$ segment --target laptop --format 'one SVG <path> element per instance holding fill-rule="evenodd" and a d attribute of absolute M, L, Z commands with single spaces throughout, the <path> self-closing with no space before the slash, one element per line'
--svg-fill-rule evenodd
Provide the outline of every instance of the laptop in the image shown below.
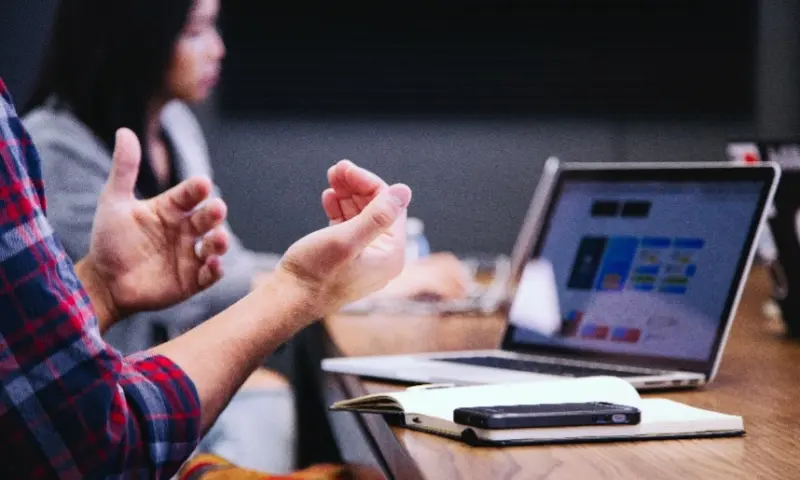
<path fill-rule="evenodd" d="M 513 277 L 509 306 L 503 309 L 508 321 L 501 349 L 325 359 L 321 366 L 326 371 L 415 383 L 479 384 L 607 375 L 623 378 L 641 390 L 680 387 L 695 387 L 710 382 L 716 375 L 727 338 L 754 255 L 756 239 L 776 189 L 780 173 L 777 164 L 681 163 L 567 164 L 549 158 L 512 254 Z M 547 275 L 538 274 L 532 279 L 525 277 L 530 265 L 549 265 L 552 271 L 552 289 L 557 297 L 559 317 L 556 329 L 527 297 Z"/>

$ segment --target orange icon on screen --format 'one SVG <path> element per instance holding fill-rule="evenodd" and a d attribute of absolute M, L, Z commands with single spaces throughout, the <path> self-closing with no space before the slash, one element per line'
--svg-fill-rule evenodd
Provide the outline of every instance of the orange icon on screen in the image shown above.
<path fill-rule="evenodd" d="M 608 274 L 603 277 L 602 288 L 605 289 L 618 289 L 620 286 L 621 277 L 617 274 Z"/>

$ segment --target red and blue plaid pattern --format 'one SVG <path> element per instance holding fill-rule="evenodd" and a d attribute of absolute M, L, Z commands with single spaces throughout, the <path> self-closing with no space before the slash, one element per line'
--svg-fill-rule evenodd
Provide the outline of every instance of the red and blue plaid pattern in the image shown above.
<path fill-rule="evenodd" d="M 45 217 L 45 199 L 38 154 L 15 111 L 10 95 L 0 78 L 0 381 L 0 478 L 44 479 L 49 478 L 169 478 L 194 450 L 200 433 L 200 404 L 193 382 L 172 361 L 160 356 L 123 357 L 102 340 L 90 301 L 61 245 Z"/>

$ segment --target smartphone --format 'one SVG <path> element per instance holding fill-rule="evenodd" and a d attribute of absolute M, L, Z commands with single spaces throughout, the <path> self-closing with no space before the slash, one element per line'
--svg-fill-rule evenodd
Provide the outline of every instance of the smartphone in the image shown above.
<path fill-rule="evenodd" d="M 508 429 L 606 425 L 634 425 L 641 422 L 641 413 L 639 409 L 634 407 L 603 402 L 579 403 L 547 404 L 459 408 L 454 410 L 453 421 L 458 424 L 485 429 Z"/>

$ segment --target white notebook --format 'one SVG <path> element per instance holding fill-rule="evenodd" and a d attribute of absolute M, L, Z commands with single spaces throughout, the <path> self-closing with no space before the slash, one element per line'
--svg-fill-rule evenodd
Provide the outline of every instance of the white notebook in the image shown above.
<path fill-rule="evenodd" d="M 624 380 L 613 377 L 588 377 L 590 378 L 459 387 L 428 385 L 412 387 L 404 391 L 369 395 L 332 404 L 331 410 L 355 411 L 365 413 L 398 414 L 402 416 L 406 427 L 462 440 L 475 444 L 516 444 L 681 438 L 734 436 L 745 434 L 742 417 L 697 408 L 667 399 L 651 398 L 642 399 L 634 387 Z M 457 408 L 468 407 L 566 403 L 607 402 L 640 408 L 642 421 L 636 425 L 601 425 L 574 427 L 510 429 L 482 429 L 460 425 L 453 422 L 453 411 Z"/>

